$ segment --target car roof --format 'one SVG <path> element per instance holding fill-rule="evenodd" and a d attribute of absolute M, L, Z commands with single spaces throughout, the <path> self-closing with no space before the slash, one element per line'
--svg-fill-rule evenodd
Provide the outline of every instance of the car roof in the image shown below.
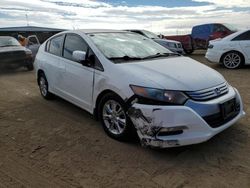
<path fill-rule="evenodd" d="M 107 33 L 122 32 L 128 32 L 126 31 L 119 30 L 105 29 L 80 29 L 78 30 L 72 30 L 74 31 L 78 31 L 82 32 L 86 34 L 95 33 Z"/>

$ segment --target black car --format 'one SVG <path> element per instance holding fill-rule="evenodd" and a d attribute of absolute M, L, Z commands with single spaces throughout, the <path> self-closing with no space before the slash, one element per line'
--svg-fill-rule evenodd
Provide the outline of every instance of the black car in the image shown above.
<path fill-rule="evenodd" d="M 21 67 L 25 67 L 29 70 L 33 70 L 33 63 L 32 54 L 31 50 L 28 49 L 20 45 L 20 44 L 14 37 L 4 36 L 0 36 L 0 67 L 8 67 L 6 68 L 12 67 L 16 67 L 14 68 Z"/>

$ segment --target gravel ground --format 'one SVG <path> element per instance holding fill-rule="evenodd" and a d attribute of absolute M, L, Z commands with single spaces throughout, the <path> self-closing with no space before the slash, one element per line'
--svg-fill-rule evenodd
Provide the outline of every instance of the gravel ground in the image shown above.
<path fill-rule="evenodd" d="M 141 147 L 138 142 L 124 143 L 113 140 L 106 136 L 99 122 L 95 121 L 90 114 L 59 98 L 52 101 L 46 101 L 41 97 L 36 84 L 34 73 L 21 70 L 0 72 L 0 187 L 110 187 L 231 187 L 250 188 L 250 83 L 249 85 L 250 67 L 237 70 L 227 70 L 217 65 L 207 63 L 204 57 L 204 52 L 197 52 L 191 57 L 219 71 L 233 86 L 237 87 L 243 98 L 247 115 L 238 123 L 205 143 L 180 148 L 155 150 Z"/>

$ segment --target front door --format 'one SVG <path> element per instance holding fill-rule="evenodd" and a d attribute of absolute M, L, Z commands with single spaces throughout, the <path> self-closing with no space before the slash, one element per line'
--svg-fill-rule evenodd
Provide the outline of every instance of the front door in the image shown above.
<path fill-rule="evenodd" d="M 64 81 L 62 89 L 67 96 L 71 101 L 87 110 L 91 109 L 92 103 L 93 84 L 94 74 L 94 68 L 85 66 L 78 62 L 73 59 L 72 55 L 74 51 L 82 51 L 87 52 L 88 50 L 88 46 L 81 36 L 74 34 L 67 34 L 65 40 L 63 52 L 63 64 L 65 65 L 66 71 L 64 75 L 63 76 L 63 81 Z"/>

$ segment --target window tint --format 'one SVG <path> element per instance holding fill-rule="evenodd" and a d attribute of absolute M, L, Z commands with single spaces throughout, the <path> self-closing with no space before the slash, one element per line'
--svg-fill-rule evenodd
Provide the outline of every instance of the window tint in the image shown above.
<path fill-rule="evenodd" d="M 246 40 L 250 40 L 250 31 L 246 31 L 248 32 L 245 32 L 234 38 L 233 41 Z"/>
<path fill-rule="evenodd" d="M 67 34 L 66 37 L 64 46 L 63 57 L 64 57 L 68 59 L 73 60 L 72 54 L 74 53 L 72 52 L 79 50 L 77 51 L 82 51 L 87 52 L 88 46 L 86 42 L 82 39 L 83 38 L 75 34 Z"/>
<path fill-rule="evenodd" d="M 49 49 L 48 51 L 53 54 L 59 56 L 61 56 L 61 52 L 64 36 L 65 35 L 59 35 L 61 36 L 57 36 L 51 39 L 50 42 Z"/>

